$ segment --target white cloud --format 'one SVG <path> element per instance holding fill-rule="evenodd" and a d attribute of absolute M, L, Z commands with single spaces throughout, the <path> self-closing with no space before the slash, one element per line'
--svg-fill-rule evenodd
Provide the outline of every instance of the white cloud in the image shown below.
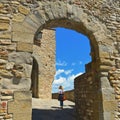
<path fill-rule="evenodd" d="M 70 74 L 71 74 L 73 70 L 71 69 L 72 70 L 67 70 L 63 72 L 67 75 Z"/>
<path fill-rule="evenodd" d="M 78 73 L 74 76 L 76 77 L 82 75 L 80 74 L 84 74 L 80 72 L 81 73 Z"/>
<path fill-rule="evenodd" d="M 73 62 L 71 65 L 73 66 L 78 65 L 82 65 L 84 63 L 82 61 L 78 61 L 78 63 Z"/>
<path fill-rule="evenodd" d="M 62 73 L 64 73 L 64 69 L 59 69 L 56 71 L 56 75 L 54 76 L 57 76 L 61 74 Z"/>
<path fill-rule="evenodd" d="M 60 60 L 56 62 L 56 66 L 67 66 L 67 62 L 63 61 L 60 61 Z"/>
<path fill-rule="evenodd" d="M 53 82 L 53 84 L 61 84 L 65 82 L 66 80 L 66 78 L 62 77 L 58 78 L 60 79 L 55 79 Z"/>
<path fill-rule="evenodd" d="M 56 72 L 55 76 L 58 76 L 63 73 L 63 74 L 67 75 L 72 73 L 73 70 L 72 69 L 70 70 L 58 69 Z"/>
<path fill-rule="evenodd" d="M 68 90 L 74 89 L 74 81 L 75 77 L 76 77 L 82 74 L 82 73 L 75 74 L 71 74 L 72 70 L 68 70 L 66 71 L 62 69 L 61 71 L 61 69 L 56 72 L 57 73 L 53 82 L 53 87 L 52 85 L 53 91 L 54 92 L 58 92 L 58 88 L 61 84 L 63 86 L 65 91 Z M 61 74 L 66 72 L 67 73 L 66 76 L 63 77 Z"/>

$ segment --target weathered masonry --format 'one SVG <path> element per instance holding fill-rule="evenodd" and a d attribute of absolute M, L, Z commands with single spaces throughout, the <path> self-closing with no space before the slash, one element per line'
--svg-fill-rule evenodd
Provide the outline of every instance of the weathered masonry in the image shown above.
<path fill-rule="evenodd" d="M 40 98 L 51 98 L 51 87 L 55 72 L 55 34 L 54 27 L 63 27 L 75 30 L 88 36 L 90 40 L 91 48 L 91 52 L 92 62 L 86 65 L 86 71 L 83 75 L 79 76 L 75 79 L 75 97 L 77 120 L 120 120 L 120 1 L 118 0 L 48 0 L 0 0 L 0 90 L 0 119 L 23 120 L 31 120 L 31 98 L 32 96 Z M 79 56 L 79 50 L 78 53 Z"/>

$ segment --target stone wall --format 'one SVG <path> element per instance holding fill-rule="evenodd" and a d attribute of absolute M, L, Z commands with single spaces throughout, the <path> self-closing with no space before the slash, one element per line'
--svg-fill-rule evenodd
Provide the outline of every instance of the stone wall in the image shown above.
<path fill-rule="evenodd" d="M 83 119 L 84 120 L 88 119 L 91 120 L 105 120 L 109 119 L 112 120 L 117 119 L 119 118 L 116 113 L 117 109 L 117 101 L 115 98 L 115 90 L 111 85 L 109 81 L 108 77 L 105 77 L 105 73 L 101 73 L 99 74 L 96 70 L 96 65 L 91 62 L 92 63 L 87 64 L 86 66 L 86 70 L 87 72 L 75 78 L 75 98 L 76 108 L 77 116 L 77 120 Z M 112 69 L 110 73 L 113 73 L 114 69 L 113 71 Z"/>
<path fill-rule="evenodd" d="M 11 90 L 1 90 L 0 94 L 1 98 L 0 103 L 0 119 L 3 120 L 22 120 L 20 119 L 25 120 L 31 120 L 32 114 L 32 99 L 31 92 L 29 91 L 15 91 L 15 92 Z"/>
<path fill-rule="evenodd" d="M 12 101 L 8 101 L 8 111 L 7 111 L 9 115 L 10 112 L 13 116 L 13 118 L 11 119 L 16 120 L 22 120 L 20 119 L 25 120 L 31 120 L 32 116 L 32 99 L 31 92 L 29 91 L 15 91 L 13 95 L 14 99 Z"/>
<path fill-rule="evenodd" d="M 1 85 L 2 89 L 9 89 L 14 91 L 18 90 L 23 91 L 29 91 L 31 88 L 35 97 L 44 98 L 43 93 L 43 88 L 49 88 L 51 87 L 55 69 L 54 70 L 55 43 L 50 41 L 44 44 L 49 52 L 49 54 L 42 52 L 43 48 L 37 48 L 41 46 L 38 42 L 36 46 L 36 41 L 40 36 L 40 32 L 44 29 L 49 29 L 57 27 L 63 27 L 75 30 L 84 34 L 87 35 L 90 40 L 92 62 L 87 66 L 91 67 L 86 69 L 86 74 L 84 74 L 82 78 L 78 77 L 76 81 L 75 94 L 75 102 L 79 107 L 77 107 L 77 116 L 81 116 L 83 120 L 87 119 L 104 120 L 119 120 L 120 118 L 119 113 L 120 115 L 119 105 L 120 93 L 119 95 L 120 89 L 119 85 L 120 83 L 120 19 L 120 0 L 55 0 L 51 0 L 47 1 L 43 0 L 16 0 L 12 1 L 8 0 L 1 0 L 0 3 L 0 75 Z M 95 104 L 90 105 L 90 109 L 86 103 L 90 103 L 92 97 L 94 97 L 93 94 L 96 94 L 98 101 L 96 106 L 98 106 L 97 110 L 93 108 Z M 46 89 L 45 94 L 48 98 L 51 92 L 50 89 Z M 89 92 L 90 90 L 94 90 L 90 94 L 91 96 L 84 92 Z M 40 49 L 40 55 L 34 55 L 38 53 L 37 49 Z M 51 84 L 46 81 L 49 77 Z M 91 79 L 93 83 L 89 83 L 89 79 Z M 84 102 L 82 105 L 78 105 L 81 104 L 80 101 Z M 50 36 L 45 40 L 48 41 L 49 37 L 54 37 Z M 82 89 L 78 88 L 81 84 Z M 84 95 L 88 95 L 88 101 L 86 96 Z M 97 87 L 94 88 L 94 83 Z M 47 94 L 48 90 L 50 92 Z M 47 46 L 49 43 L 49 47 Z M 117 108 L 115 107 L 117 104 Z M 87 113 L 83 113 L 87 111 Z"/>
<path fill-rule="evenodd" d="M 66 98 L 66 100 L 69 100 L 75 102 L 74 94 L 74 90 L 70 90 L 68 91 L 64 91 L 64 94 Z M 52 99 L 58 99 L 58 93 L 52 93 Z"/>
<path fill-rule="evenodd" d="M 10 90 L 4 91 L 1 90 L 0 93 L 0 98 L 1 96 L 0 103 L 0 119 L 2 120 L 3 119 L 7 120 L 5 119 L 12 119 L 13 118 L 13 114 L 12 113 L 8 113 L 8 101 L 12 101 L 13 99 L 13 91 Z"/>
<path fill-rule="evenodd" d="M 101 120 L 105 118 L 98 118 L 99 114 L 102 114 L 102 111 L 99 106 L 101 101 L 101 95 L 99 91 L 98 93 L 99 82 L 95 81 L 94 75 L 95 74 L 90 72 L 88 73 L 83 74 L 75 79 L 75 99 L 77 116 L 77 120 L 82 120 L 80 119 L 87 120 L 85 119 L 93 120 L 97 120 L 101 119 Z"/>
<path fill-rule="evenodd" d="M 42 33 L 42 38 L 40 40 L 40 46 L 34 45 L 33 48 L 33 53 L 34 59 L 38 62 L 34 64 L 38 64 L 38 70 L 34 71 L 33 70 L 33 74 L 37 72 L 38 72 L 37 74 L 38 78 L 36 80 L 33 76 L 33 81 L 32 81 L 34 85 L 33 86 L 33 91 L 37 89 L 39 90 L 37 91 L 36 92 L 37 96 L 35 94 L 34 98 L 35 96 L 38 97 L 44 99 L 44 98 L 47 99 L 51 99 L 52 83 L 54 79 L 55 71 L 55 53 L 56 55 L 55 50 L 56 49 L 55 42 L 56 44 L 55 39 L 55 31 L 51 29 L 52 30 L 48 29 L 50 30 L 46 29 L 45 29 L 41 31 Z M 35 80 L 37 81 L 36 86 L 35 84 Z"/>

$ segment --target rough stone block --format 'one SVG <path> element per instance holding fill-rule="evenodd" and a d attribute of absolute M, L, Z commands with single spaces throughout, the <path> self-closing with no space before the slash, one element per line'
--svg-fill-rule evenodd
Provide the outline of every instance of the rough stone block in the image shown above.
<path fill-rule="evenodd" d="M 117 101 L 113 100 L 115 101 L 110 100 L 112 101 L 104 101 L 103 99 L 103 111 L 106 112 L 111 112 L 117 110 Z"/>
<path fill-rule="evenodd" d="M 7 30 L 9 29 L 9 24 L 7 23 L 0 23 L 0 30 L 4 30 L 2 31 Z"/>
<path fill-rule="evenodd" d="M 103 118 L 100 120 L 104 119 L 105 120 L 115 120 L 115 114 L 112 112 L 103 112 L 102 116 L 103 114 Z"/>
<path fill-rule="evenodd" d="M 8 23 L 9 25 L 10 21 L 9 17 L 2 17 L 1 15 L 0 19 L 0 23 Z"/>
<path fill-rule="evenodd" d="M 33 31 L 33 32 L 35 35 L 36 31 L 39 27 L 38 25 L 37 28 L 34 26 L 33 26 L 26 21 L 22 23 L 22 26 L 29 30 L 29 31 Z"/>
<path fill-rule="evenodd" d="M 16 51 L 16 43 L 11 43 L 11 45 L 7 45 L 7 48 L 5 48 L 9 51 Z"/>
<path fill-rule="evenodd" d="M 98 53 L 100 54 L 100 58 L 110 58 L 110 53 L 101 51 Z"/>
<path fill-rule="evenodd" d="M 21 92 L 15 91 L 14 94 L 15 100 L 27 100 L 31 99 L 31 92 L 25 91 L 19 91 Z"/>
<path fill-rule="evenodd" d="M 8 104 L 8 113 L 13 113 L 13 120 L 31 120 L 32 108 L 32 97 L 30 91 L 15 91 L 14 94 L 14 101 L 9 101 Z"/>
<path fill-rule="evenodd" d="M 36 28 L 37 31 L 39 28 L 38 24 L 30 18 L 28 17 L 27 16 L 26 21 L 26 22 L 31 26 L 35 28 Z M 40 20 L 41 20 L 41 19 L 40 18 Z"/>
<path fill-rule="evenodd" d="M 31 113 L 27 113 L 29 112 L 24 111 L 25 113 L 24 114 L 20 114 L 20 113 L 14 116 L 13 115 L 13 120 L 31 120 L 32 118 L 31 114 L 33 113 L 29 114 Z"/>
<path fill-rule="evenodd" d="M 115 61 L 108 59 L 102 59 L 101 57 L 100 62 L 100 64 L 112 66 L 115 65 Z"/>
<path fill-rule="evenodd" d="M 10 96 L 3 96 L 2 95 L 1 100 L 10 100 L 14 97 Z"/>
<path fill-rule="evenodd" d="M 45 9 L 45 13 L 49 18 L 50 20 L 54 19 L 54 16 L 52 12 L 51 11 L 51 10 L 50 6 L 45 6 L 44 9 Z"/>
<path fill-rule="evenodd" d="M 0 39 L 11 39 L 11 33 L 2 33 L 4 34 L 0 34 Z"/>
<path fill-rule="evenodd" d="M 30 9 L 21 5 L 19 5 L 18 9 L 20 13 L 24 14 L 25 15 L 29 14 L 30 10 Z"/>
<path fill-rule="evenodd" d="M 0 3 L 0 8 L 3 8 L 4 6 L 4 4 L 2 3 Z"/>
<path fill-rule="evenodd" d="M 20 42 L 33 43 L 34 35 L 32 34 L 20 31 L 21 32 L 17 31 L 15 32 L 13 32 L 13 36 L 12 41 L 15 42 L 20 41 Z"/>
<path fill-rule="evenodd" d="M 25 18 L 26 17 L 22 14 L 18 13 L 18 14 L 13 15 L 13 21 L 18 22 L 23 22 Z"/>
<path fill-rule="evenodd" d="M 101 65 L 100 67 L 100 71 L 106 72 L 112 69 L 112 67 L 104 65 Z"/>
<path fill-rule="evenodd" d="M 20 23 L 14 22 L 13 25 L 12 31 L 15 32 L 20 32 L 21 34 L 21 32 L 30 34 L 34 34 L 34 31 L 31 29 L 25 26 L 24 26 Z M 24 29 L 23 30 L 23 28 L 24 28 Z"/>
<path fill-rule="evenodd" d="M 101 88 L 110 88 L 111 87 L 109 79 L 107 77 L 109 76 L 105 77 L 101 77 L 100 79 L 101 83 Z"/>
<path fill-rule="evenodd" d="M 40 26 L 42 21 L 44 24 L 45 22 L 45 20 L 41 14 L 42 13 L 40 13 L 37 11 L 34 12 L 36 13 L 29 15 L 31 16 L 29 16 L 31 20 L 32 20 L 37 24 Z"/>
<path fill-rule="evenodd" d="M 7 114 L 7 109 L 1 108 L 0 109 L 0 116 L 5 114 L 6 112 Z"/>
<path fill-rule="evenodd" d="M 10 45 L 11 44 L 11 40 L 9 39 L 3 39 L 1 40 L 0 41 L 0 45 Z"/>
<path fill-rule="evenodd" d="M 29 52 L 33 52 L 33 44 L 29 43 L 19 42 L 17 44 L 17 49 L 15 50 L 20 51 Z"/>

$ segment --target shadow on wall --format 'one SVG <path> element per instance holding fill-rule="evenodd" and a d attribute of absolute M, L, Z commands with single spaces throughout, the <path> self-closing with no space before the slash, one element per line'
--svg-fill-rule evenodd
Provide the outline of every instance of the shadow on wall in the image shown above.
<path fill-rule="evenodd" d="M 55 109 L 54 110 L 50 110 L 40 109 L 33 109 L 32 112 L 32 120 L 75 120 L 75 109 L 73 108 L 66 108 L 62 110 L 57 107 L 53 107 L 55 106 L 51 107 Z"/>

